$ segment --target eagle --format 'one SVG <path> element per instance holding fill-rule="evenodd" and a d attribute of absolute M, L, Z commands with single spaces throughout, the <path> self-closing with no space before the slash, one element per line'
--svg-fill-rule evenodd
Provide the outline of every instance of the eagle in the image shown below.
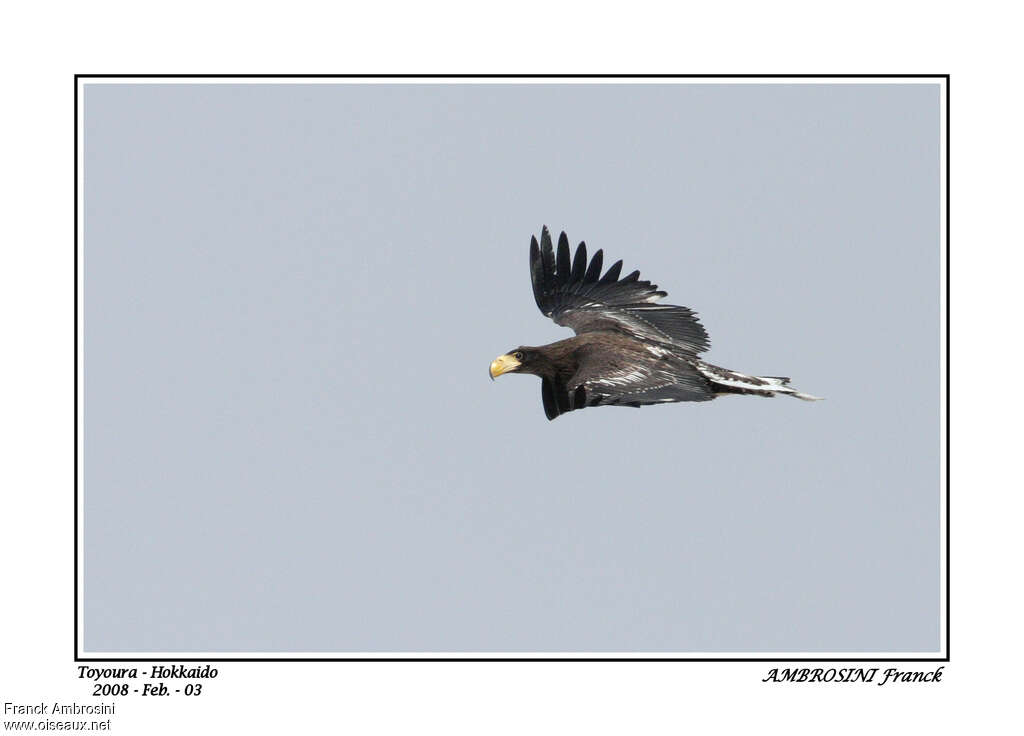
<path fill-rule="evenodd" d="M 623 261 L 619 259 L 602 276 L 603 250 L 597 250 L 589 261 L 585 242 L 580 242 L 571 258 L 568 236 L 562 231 L 555 251 L 548 228 L 543 226 L 540 241 L 530 238 L 530 272 L 535 301 L 541 312 L 557 324 L 572 328 L 577 336 L 539 347 L 519 346 L 492 361 L 488 370 L 492 380 L 509 372 L 540 376 L 543 407 L 548 420 L 578 409 L 601 406 L 640 406 L 687 401 L 706 401 L 729 394 L 769 397 L 781 394 L 812 402 L 821 398 L 792 389 L 788 377 L 752 376 L 713 365 L 698 357 L 710 347 L 709 337 L 694 311 L 686 307 L 657 303 L 667 294 L 635 271 L 620 279 Z"/>

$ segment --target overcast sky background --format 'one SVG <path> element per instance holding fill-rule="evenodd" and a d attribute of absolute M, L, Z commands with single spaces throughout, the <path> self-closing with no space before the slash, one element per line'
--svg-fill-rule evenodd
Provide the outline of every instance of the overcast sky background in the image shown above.
<path fill-rule="evenodd" d="M 937 85 L 91 85 L 84 92 L 85 649 L 89 651 L 358 652 L 410 651 L 933 652 L 939 649 L 939 89 Z M 536 377 L 486 378 L 486 366 L 500 352 L 572 336 L 536 311 L 528 278 L 528 241 L 544 223 L 661 285 L 674 303 L 696 308 L 711 336 L 710 362 L 749 373 L 792 376 L 796 388 L 828 398 L 822 403 L 734 396 L 699 404 L 589 409 L 546 421 Z"/>

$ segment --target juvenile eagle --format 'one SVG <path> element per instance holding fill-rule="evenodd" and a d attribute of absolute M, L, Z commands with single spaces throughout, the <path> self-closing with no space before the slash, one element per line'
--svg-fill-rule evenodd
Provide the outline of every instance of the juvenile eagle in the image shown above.
<path fill-rule="evenodd" d="M 556 255 L 548 228 L 544 226 L 539 245 L 535 236 L 530 241 L 530 268 L 534 297 L 541 312 L 558 324 L 572 328 L 577 336 L 540 347 L 520 346 L 493 360 L 488 371 L 492 379 L 509 372 L 534 374 L 542 378 L 542 402 L 549 421 L 566 412 L 587 407 L 609 405 L 638 407 L 648 404 L 710 400 L 724 394 L 746 394 L 768 397 L 783 394 L 810 401 L 819 399 L 788 386 L 790 378 L 750 376 L 712 365 L 697 357 L 711 346 L 706 331 L 691 308 L 655 303 L 668 293 L 639 278 L 639 270 L 619 279 L 623 261 L 617 261 L 602 276 L 603 252 L 599 249 L 588 263 L 586 244 L 581 241 L 571 261 L 567 235 L 561 232 Z"/>

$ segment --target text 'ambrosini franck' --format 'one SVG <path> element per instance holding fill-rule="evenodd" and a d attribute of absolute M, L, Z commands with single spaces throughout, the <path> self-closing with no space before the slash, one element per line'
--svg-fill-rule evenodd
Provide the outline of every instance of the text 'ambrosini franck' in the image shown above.
<path fill-rule="evenodd" d="M 880 668 L 772 668 L 761 682 L 820 683 L 874 683 L 879 686 L 897 683 L 922 683 L 941 682 L 944 666 L 934 670 L 926 671 L 903 671 L 896 668 L 888 668 L 884 670 Z"/>

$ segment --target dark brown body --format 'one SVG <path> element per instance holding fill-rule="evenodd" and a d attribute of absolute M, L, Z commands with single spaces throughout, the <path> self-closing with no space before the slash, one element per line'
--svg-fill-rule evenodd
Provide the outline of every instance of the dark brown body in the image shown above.
<path fill-rule="evenodd" d="M 646 404 L 682 401 L 704 401 L 716 397 L 716 387 L 695 367 L 702 362 L 691 355 L 668 346 L 642 341 L 616 332 L 592 332 L 539 347 L 522 346 L 511 352 L 508 356 L 521 356 L 508 371 L 536 375 L 542 378 L 542 397 L 546 413 L 549 419 L 571 410 L 600 405 L 640 406 Z"/>

